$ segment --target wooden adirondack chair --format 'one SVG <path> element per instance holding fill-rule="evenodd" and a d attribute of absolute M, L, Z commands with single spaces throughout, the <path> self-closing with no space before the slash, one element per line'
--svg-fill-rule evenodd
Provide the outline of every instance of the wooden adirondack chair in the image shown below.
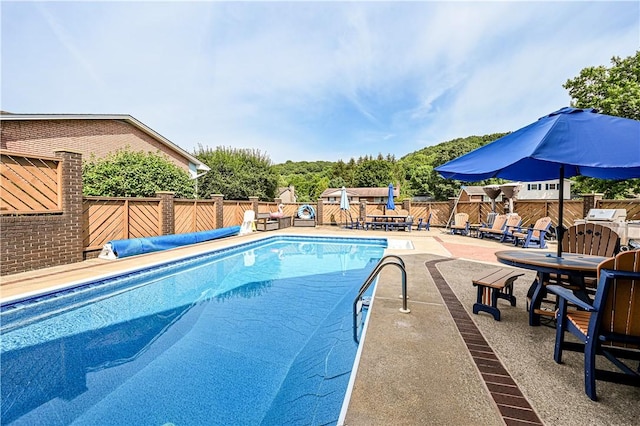
<path fill-rule="evenodd" d="M 492 226 L 495 220 L 495 218 L 500 214 L 496 212 L 489 212 L 487 215 L 486 221 L 481 224 L 481 227 L 486 227 L 488 228 Z"/>
<path fill-rule="evenodd" d="M 513 232 L 514 244 L 517 246 L 521 244 L 525 248 L 534 247 L 544 249 L 547 247 L 545 239 L 545 236 L 551 226 L 552 222 L 550 217 L 544 217 L 537 220 L 534 225 L 525 232 L 517 231 Z"/>
<path fill-rule="evenodd" d="M 467 213 L 457 213 L 454 217 L 454 223 L 450 226 L 451 234 L 459 233 L 462 235 L 468 235 L 469 231 L 469 220 L 468 222 L 469 217 Z"/>
<path fill-rule="evenodd" d="M 562 251 L 572 253 L 587 254 L 611 257 L 620 250 L 620 239 L 617 233 L 610 228 L 599 224 L 590 223 L 571 226 L 564 234 L 562 242 Z"/>
<path fill-rule="evenodd" d="M 516 214 L 512 214 L 508 216 L 507 222 L 503 231 L 500 237 L 500 242 L 506 242 L 514 240 L 513 232 L 520 230 L 520 226 L 522 222 L 522 220 L 520 216 Z"/>
<path fill-rule="evenodd" d="M 490 234 L 496 233 L 500 234 L 502 233 L 507 222 L 507 215 L 501 214 L 495 217 L 491 226 L 485 227 L 480 227 L 478 230 L 478 237 L 482 239 Z"/>
<path fill-rule="evenodd" d="M 609 228 L 599 224 L 587 223 L 572 226 L 565 233 L 562 242 L 562 248 L 564 253 L 572 253 L 612 257 L 619 251 L 620 243 L 620 239 L 617 233 Z M 551 273 L 543 284 L 545 288 L 550 285 L 560 285 L 574 291 L 578 292 L 583 300 L 587 300 L 586 291 L 586 287 L 594 287 L 596 282 L 595 278 L 585 278 L 579 281 L 573 280 L 568 276 Z M 541 309 L 538 313 L 549 318 L 553 318 L 555 309 L 550 311 Z M 544 300 L 544 302 L 551 303 L 557 306 L 557 301 L 551 300 Z M 530 288 L 527 298 L 529 303 L 532 296 Z"/>
<path fill-rule="evenodd" d="M 562 362 L 563 349 L 584 352 L 585 393 L 593 400 L 597 400 L 596 391 L 596 379 L 626 384 L 640 387 L 640 362 L 633 366 L 628 361 L 640 361 L 640 251 L 627 251 L 619 254 L 615 257 L 600 264 L 598 268 L 599 279 L 593 304 L 586 303 L 575 296 L 572 291 L 557 285 L 548 286 L 548 290 L 558 295 L 560 300 L 557 318 L 556 339 L 553 359 L 558 363 Z M 621 372 L 596 369 L 597 355 L 602 355 L 622 371 Z M 580 343 L 569 342 L 565 340 L 565 332 L 570 332 L 578 338 Z M 579 307 L 581 310 L 568 310 L 569 302 Z"/>

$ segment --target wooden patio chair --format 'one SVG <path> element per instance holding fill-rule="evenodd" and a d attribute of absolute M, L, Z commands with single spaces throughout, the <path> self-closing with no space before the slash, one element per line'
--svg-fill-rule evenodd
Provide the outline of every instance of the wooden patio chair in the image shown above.
<path fill-rule="evenodd" d="M 620 238 L 617 233 L 610 228 L 600 224 L 590 223 L 585 223 L 570 227 L 564 234 L 562 242 L 562 251 L 572 253 L 586 254 L 611 257 L 620 250 Z"/>
<path fill-rule="evenodd" d="M 481 228 L 482 227 L 490 228 L 493 224 L 495 220 L 495 218 L 500 214 L 496 212 L 489 212 L 487 215 L 486 221 L 481 224 Z"/>
<path fill-rule="evenodd" d="M 482 227 L 478 228 L 478 237 L 482 239 L 486 236 L 501 235 L 506 225 L 507 221 L 507 215 L 501 214 L 495 217 L 493 222 L 491 226 L 487 227 Z"/>
<path fill-rule="evenodd" d="M 500 242 L 512 242 L 515 238 L 512 234 L 520 229 L 520 226 L 522 222 L 522 218 L 516 214 L 508 215 L 507 222 L 503 231 L 500 237 Z"/>
<path fill-rule="evenodd" d="M 600 224 L 588 223 L 571 226 L 564 234 L 562 242 L 562 251 L 565 253 L 571 253 L 593 255 L 607 257 L 612 257 L 619 251 L 620 245 L 620 239 L 617 233 L 610 228 Z M 588 290 L 586 289 L 595 287 L 596 282 L 596 278 L 583 278 L 579 280 L 568 276 L 551 273 L 543 283 L 546 295 L 546 288 L 550 285 L 560 285 L 573 291 L 585 302 L 589 301 Z M 553 318 L 555 309 L 549 310 L 540 310 L 538 313 L 549 318 Z M 557 300 L 542 300 L 547 303 L 552 303 L 557 307 Z M 532 296 L 531 289 L 526 299 L 530 302 Z"/>
<path fill-rule="evenodd" d="M 549 285 L 548 290 L 558 295 L 560 301 L 557 316 L 556 340 L 554 351 L 554 360 L 561 364 L 563 349 L 584 352 L 585 393 L 593 400 L 597 400 L 596 391 L 596 379 L 640 387 L 640 330 L 640 251 L 627 251 L 619 254 L 614 258 L 602 262 L 598 267 L 599 280 L 593 303 L 586 303 L 578 298 L 569 290 L 561 286 Z M 621 371 L 604 370 L 596 368 L 597 355 L 602 355 Z M 565 341 L 565 332 L 569 332 L 579 339 L 580 343 Z M 568 310 L 568 302 L 578 306 L 578 310 Z M 638 362 L 634 367 L 630 361 Z"/>
<path fill-rule="evenodd" d="M 457 213 L 454 217 L 454 222 L 450 225 L 451 234 L 459 233 L 461 235 L 469 235 L 469 217 L 467 213 Z"/>
<path fill-rule="evenodd" d="M 537 220 L 534 225 L 528 228 L 526 232 L 520 231 L 513 231 L 513 243 L 517 246 L 521 244 L 523 248 L 534 247 L 544 249 L 547 247 L 545 237 L 552 223 L 551 218 L 549 217 L 544 217 Z"/>

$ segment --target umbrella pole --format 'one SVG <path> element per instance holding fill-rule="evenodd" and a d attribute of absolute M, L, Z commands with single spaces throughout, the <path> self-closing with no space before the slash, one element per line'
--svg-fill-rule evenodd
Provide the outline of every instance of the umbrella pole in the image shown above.
<path fill-rule="evenodd" d="M 557 229 L 557 257 L 561 257 L 562 253 L 562 242 L 564 233 L 563 218 L 564 189 L 564 165 L 560 165 L 559 178 L 559 206 L 558 219 L 559 223 Z"/>

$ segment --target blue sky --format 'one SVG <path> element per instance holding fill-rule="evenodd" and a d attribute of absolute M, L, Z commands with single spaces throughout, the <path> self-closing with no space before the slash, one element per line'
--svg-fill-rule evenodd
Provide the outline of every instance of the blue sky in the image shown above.
<path fill-rule="evenodd" d="M 640 2 L 270 2 L 168 2 L 13 2 L 1 1 L 1 110 L 17 113 L 129 114 L 191 153 L 199 145 L 260 149 L 276 164 L 284 161 L 347 160 L 364 155 L 393 154 L 398 158 L 416 150 L 455 138 L 515 130 L 570 103 L 562 84 L 588 66 L 609 65 L 612 56 L 628 57 L 640 48 Z"/>

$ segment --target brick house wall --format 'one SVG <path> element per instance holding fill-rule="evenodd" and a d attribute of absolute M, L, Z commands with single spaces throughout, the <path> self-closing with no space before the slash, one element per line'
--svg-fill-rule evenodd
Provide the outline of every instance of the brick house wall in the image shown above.
<path fill-rule="evenodd" d="M 82 220 L 82 157 L 79 153 L 68 151 L 58 151 L 53 154 L 62 159 L 62 214 L 48 215 L 0 216 L 0 230 L 2 234 L 0 241 L 0 272 L 3 275 L 83 261 Z"/>
<path fill-rule="evenodd" d="M 154 152 L 159 151 L 168 156 L 170 160 L 180 167 L 188 171 L 189 167 L 189 160 L 148 134 L 124 120 L 106 119 L 90 119 L 44 120 L 2 120 L 0 143 L 0 149 L 4 149 L 14 152 L 21 152 L 45 156 L 52 156 L 55 150 L 71 150 L 82 154 L 85 161 L 90 160 L 92 154 L 99 158 L 104 157 L 109 153 L 129 146 L 132 151 Z"/>

